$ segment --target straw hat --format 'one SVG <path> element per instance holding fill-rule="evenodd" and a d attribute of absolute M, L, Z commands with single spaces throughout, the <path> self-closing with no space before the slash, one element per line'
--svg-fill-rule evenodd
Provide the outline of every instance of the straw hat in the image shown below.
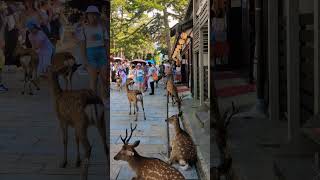
<path fill-rule="evenodd" d="M 96 6 L 90 5 L 92 6 L 88 6 L 86 12 L 87 13 L 95 13 L 100 14 L 99 10 Z"/>

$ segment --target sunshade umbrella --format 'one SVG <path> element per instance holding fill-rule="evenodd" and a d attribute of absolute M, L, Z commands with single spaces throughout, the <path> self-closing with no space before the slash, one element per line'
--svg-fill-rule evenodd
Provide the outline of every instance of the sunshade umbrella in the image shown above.
<path fill-rule="evenodd" d="M 136 59 L 130 62 L 134 64 L 140 63 L 142 63 L 146 64 L 146 61 L 141 59 Z"/>

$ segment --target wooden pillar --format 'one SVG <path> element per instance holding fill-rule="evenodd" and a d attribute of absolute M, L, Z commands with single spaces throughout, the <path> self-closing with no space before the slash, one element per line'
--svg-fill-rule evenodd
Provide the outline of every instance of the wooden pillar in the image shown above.
<path fill-rule="evenodd" d="M 320 74 L 319 69 L 320 71 L 319 52 L 319 4 L 320 6 L 319 0 L 314 0 L 314 114 L 318 114 L 320 110 Z"/>
<path fill-rule="evenodd" d="M 200 28 L 200 43 L 199 64 L 199 78 L 200 94 L 200 105 L 203 105 L 204 101 L 204 59 L 205 61 L 204 56 L 204 50 L 203 46 L 204 40 L 203 32 Z"/>
<path fill-rule="evenodd" d="M 299 0 L 287 0 L 287 6 L 288 4 L 287 11 L 286 19 L 287 29 L 287 81 L 288 97 L 288 141 L 292 141 L 299 132 L 300 124 L 300 76 L 299 65 L 300 67 L 299 58 L 300 54 L 299 53 Z"/>
<path fill-rule="evenodd" d="M 278 48 L 278 0 L 269 0 L 268 3 L 268 54 L 269 84 L 269 107 L 270 119 L 273 121 L 278 121 L 279 119 L 279 77 Z"/>

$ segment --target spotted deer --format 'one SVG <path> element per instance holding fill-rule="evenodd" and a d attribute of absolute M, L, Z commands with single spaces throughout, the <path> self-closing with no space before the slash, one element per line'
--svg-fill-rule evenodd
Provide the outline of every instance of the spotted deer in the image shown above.
<path fill-rule="evenodd" d="M 50 82 L 54 100 L 54 106 L 59 122 L 60 127 L 62 131 L 63 142 L 64 148 L 64 153 L 63 160 L 60 165 L 61 168 L 65 168 L 67 164 L 67 154 L 68 134 L 68 130 L 69 126 L 75 129 L 75 136 L 77 148 L 76 167 L 80 167 L 80 156 L 79 143 L 81 143 L 83 147 L 85 153 L 85 157 L 82 168 L 81 173 L 82 179 L 86 180 L 88 172 L 88 166 L 91 153 L 91 146 L 89 142 L 87 134 L 87 130 L 89 126 L 96 126 L 99 132 L 104 147 L 104 151 L 107 158 L 107 162 L 109 162 L 109 150 L 106 141 L 106 125 L 104 117 L 104 106 L 101 99 L 91 90 L 84 89 L 80 90 L 62 90 L 59 83 L 58 78 L 58 73 L 54 71 L 52 67 L 49 67 L 49 80 Z"/>
<path fill-rule="evenodd" d="M 55 54 L 52 59 L 52 65 L 54 69 L 54 71 L 58 72 L 58 74 L 63 76 L 65 83 L 65 89 L 68 89 L 68 85 L 70 90 L 72 89 L 72 79 L 74 72 L 82 65 L 80 64 L 76 64 L 76 61 L 74 56 L 69 52 L 59 52 Z"/>
<path fill-rule="evenodd" d="M 182 99 L 183 98 L 179 97 L 177 88 L 175 84 L 174 83 L 173 74 L 171 73 L 167 75 L 167 80 L 166 84 L 167 96 L 171 96 L 172 102 L 172 106 L 176 103 L 177 103 L 179 111 L 180 113 L 181 109 L 181 105 Z"/>
<path fill-rule="evenodd" d="M 165 121 L 167 121 L 174 127 L 175 135 L 174 139 L 171 142 L 171 147 L 172 149 L 170 155 L 169 164 L 175 163 L 177 162 L 181 165 L 183 170 L 188 170 L 189 166 L 194 164 L 197 160 L 197 156 L 196 147 L 190 135 L 180 127 L 179 117 L 181 117 L 183 113 L 179 112 L 181 113 L 172 116 Z"/>
<path fill-rule="evenodd" d="M 133 104 L 134 115 L 136 115 L 136 117 L 135 121 L 137 121 L 138 117 L 138 113 L 136 113 L 136 111 L 138 112 L 139 110 L 138 105 L 138 101 L 140 101 L 142 108 L 144 116 L 144 120 L 146 120 L 145 112 L 144 111 L 143 96 L 141 91 L 137 90 L 133 90 L 129 89 L 129 86 L 133 85 L 134 83 L 133 79 L 129 78 L 126 81 L 126 87 L 127 95 L 129 102 L 130 107 L 129 115 L 131 115 L 131 104 Z"/>
<path fill-rule="evenodd" d="M 37 90 L 40 90 L 38 83 L 38 76 L 37 69 L 39 64 L 39 60 L 37 52 L 33 49 L 24 47 L 20 42 L 18 42 L 15 48 L 13 56 L 14 55 L 15 57 L 19 57 L 21 65 L 23 69 L 24 75 L 24 87 L 22 93 L 23 94 L 25 94 L 27 84 L 29 88 L 29 95 L 33 95 L 32 84 L 34 85 Z"/>
<path fill-rule="evenodd" d="M 135 149 L 140 143 L 139 139 L 132 144 L 128 144 L 132 136 L 133 131 L 136 129 L 137 125 L 133 128 L 131 123 L 130 127 L 131 131 L 129 137 L 128 136 L 128 132 L 126 128 L 126 135 L 124 139 L 120 134 L 120 137 L 123 143 L 122 149 L 114 156 L 114 160 L 119 161 L 117 160 L 127 161 L 129 165 L 136 174 L 136 177 L 133 177 L 132 180 L 148 179 L 165 180 L 184 180 L 185 178 L 184 177 L 178 170 L 161 160 L 156 158 L 145 157 L 140 155 L 139 154 Z"/>
<path fill-rule="evenodd" d="M 117 76 L 116 79 L 116 85 L 119 91 L 123 90 L 122 89 L 122 78 L 119 76 Z"/>

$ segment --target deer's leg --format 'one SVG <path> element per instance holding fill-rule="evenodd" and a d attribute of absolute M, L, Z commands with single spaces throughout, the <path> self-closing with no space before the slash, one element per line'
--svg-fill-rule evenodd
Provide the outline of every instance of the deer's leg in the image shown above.
<path fill-rule="evenodd" d="M 130 107 L 129 115 L 131 115 L 131 102 L 129 100 L 129 109 Z"/>
<path fill-rule="evenodd" d="M 24 87 L 22 93 L 23 95 L 25 92 L 27 81 L 27 74 L 25 72 L 24 77 Z"/>
<path fill-rule="evenodd" d="M 28 77 L 28 81 L 29 91 L 29 95 L 33 95 L 32 87 L 32 83 L 31 80 L 32 82 L 31 76 L 29 73 Z"/>
<path fill-rule="evenodd" d="M 141 104 L 144 116 L 144 120 L 146 120 L 145 112 L 144 109 L 143 98 L 141 98 Z"/>
<path fill-rule="evenodd" d="M 69 81 L 68 83 L 68 77 L 66 76 L 64 76 L 65 86 L 65 90 L 69 89 L 68 88 Z"/>
<path fill-rule="evenodd" d="M 62 131 L 62 135 L 64 148 L 64 153 L 63 160 L 60 165 L 61 168 L 65 168 L 67 164 L 67 152 L 68 136 L 68 126 L 65 124 L 61 126 Z"/>
<path fill-rule="evenodd" d="M 99 120 L 98 125 L 97 127 L 102 141 L 102 143 L 104 147 L 105 154 L 107 158 L 107 162 L 109 162 L 109 150 L 107 145 L 106 132 L 106 126 L 104 118 L 104 112 L 100 118 L 100 122 Z"/>
<path fill-rule="evenodd" d="M 91 148 L 87 135 L 87 129 L 86 127 L 82 127 L 80 133 L 80 140 L 83 146 L 85 153 L 85 158 L 83 162 L 83 166 L 81 172 L 81 179 L 86 180 L 87 180 L 88 174 L 88 169 L 90 158 L 91 152 Z"/>
<path fill-rule="evenodd" d="M 139 113 L 135 112 L 136 110 L 135 109 L 138 109 L 137 105 L 138 107 L 137 102 L 138 101 L 135 101 L 134 106 L 135 106 L 134 110 L 134 113 L 136 116 L 135 122 L 136 121 L 138 120 L 138 114 Z"/>
<path fill-rule="evenodd" d="M 75 137 L 77 149 L 76 161 L 76 165 L 74 166 L 79 167 L 80 167 L 81 160 L 80 157 L 80 148 L 79 150 L 80 137 L 79 132 L 76 128 Z"/>
<path fill-rule="evenodd" d="M 133 113 L 135 116 L 136 112 L 136 108 L 137 102 L 135 100 L 133 103 L 134 108 L 133 106 L 134 113 Z"/>
<path fill-rule="evenodd" d="M 32 77 L 32 81 L 31 81 L 35 87 L 37 89 L 35 90 L 40 90 L 40 88 L 38 84 L 37 83 L 37 73 L 38 72 L 34 71 Z"/>

